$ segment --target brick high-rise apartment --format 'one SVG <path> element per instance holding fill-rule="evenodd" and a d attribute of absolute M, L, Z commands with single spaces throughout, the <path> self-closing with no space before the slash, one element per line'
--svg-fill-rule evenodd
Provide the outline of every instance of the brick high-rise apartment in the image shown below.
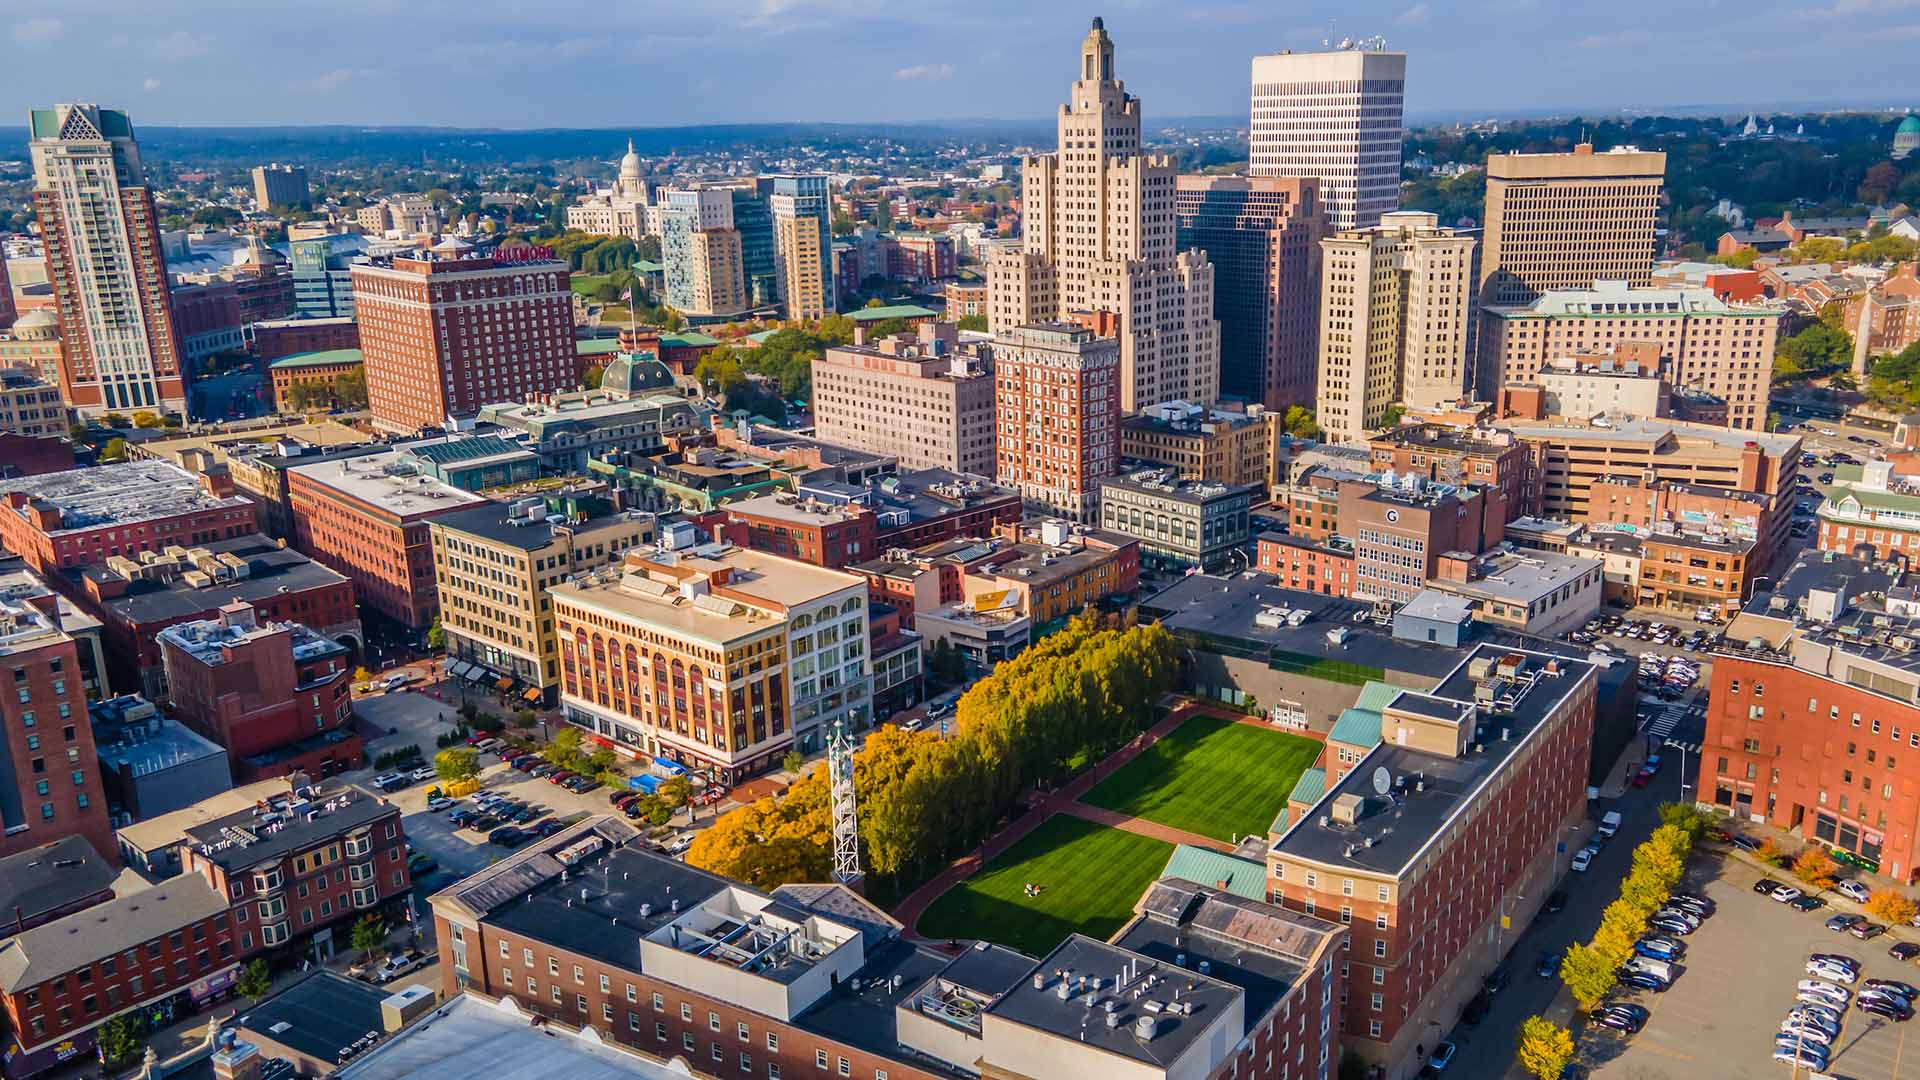
<path fill-rule="evenodd" d="M 1080 312 L 1101 312 L 1116 317 L 1120 352 L 1120 405 L 1127 412 L 1171 400 L 1210 405 L 1219 396 L 1219 325 L 1213 316 L 1214 268 L 1203 251 L 1178 251 L 1174 213 L 1176 171 L 1171 158 L 1141 152 L 1141 104 L 1115 76 L 1113 44 L 1097 17 L 1083 42 L 1070 100 L 1058 110 L 1058 152 L 1026 158 L 1023 163 L 1024 252 L 995 253 L 989 265 L 990 327 L 996 333 L 1073 319 Z"/>
<path fill-rule="evenodd" d="M 1479 302 L 1507 306 L 1526 304 L 1549 290 L 1591 288 L 1598 280 L 1623 281 L 1635 286 L 1649 285 L 1655 253 L 1655 232 L 1664 186 L 1665 154 L 1624 147 L 1596 154 L 1591 144 L 1581 142 L 1571 153 L 1489 154 Z"/>
<path fill-rule="evenodd" d="M 1774 303 L 1729 303 L 1705 288 L 1634 288 L 1621 281 L 1602 281 L 1589 288 L 1550 291 L 1519 307 L 1484 307 L 1480 346 L 1481 368 L 1504 385 L 1534 381 L 1549 360 L 1585 354 L 1609 353 L 1624 345 L 1648 343 L 1657 348 L 1662 371 L 1672 386 L 1702 391 L 1727 402 L 1727 427 L 1755 432 L 1765 427 L 1774 352 L 1785 316 L 1785 306 Z"/>
<path fill-rule="evenodd" d="M 762 184 L 771 184 L 769 200 L 773 226 L 777 288 L 788 319 L 817 319 L 836 310 L 832 253 L 831 209 L 826 176 L 820 175 L 761 177 Z"/>
<path fill-rule="evenodd" d="M 0 776 L 6 779 L 0 786 L 0 856 L 9 855 L 71 835 L 83 835 L 110 864 L 119 865 L 120 856 L 108 818 L 76 641 L 60 627 L 57 598 L 50 594 L 30 599 L 0 598 Z"/>
<path fill-rule="evenodd" d="M 1429 692 L 1401 691 L 1376 710 L 1351 709 L 1275 824 L 1268 862 L 1270 899 L 1292 910 L 1349 924 L 1344 1043 L 1388 1080 L 1411 1078 L 1518 936 L 1505 926 L 1524 927 L 1541 905 L 1558 870 L 1557 847 L 1585 817 L 1589 757 L 1596 713 L 1598 669 L 1584 661 L 1483 643 Z"/>
<path fill-rule="evenodd" d="M 815 435 L 823 441 L 892 456 L 906 469 L 936 468 L 989 477 L 995 472 L 995 384 L 986 360 L 977 348 L 960 346 L 952 324 L 924 323 L 918 333 L 830 348 L 812 363 Z"/>
<path fill-rule="evenodd" d="M 1031 501 L 1078 521 L 1091 523 L 1098 517 L 1099 481 L 1119 471 L 1122 366 L 1117 343 L 1076 325 L 1045 324 L 1019 327 L 1000 333 L 994 338 L 998 479 Z"/>
<path fill-rule="evenodd" d="M 565 263 L 549 259 L 510 261 L 473 255 L 462 243 L 448 240 L 429 252 L 353 265 L 352 277 L 370 409 L 377 424 L 405 432 L 444 424 L 449 417 L 471 416 L 485 404 L 578 386 L 568 269 Z"/>
<path fill-rule="evenodd" d="M 70 405 L 86 413 L 135 409 L 184 411 L 186 402 L 182 345 L 173 318 L 159 222 L 128 114 L 90 104 L 65 104 L 30 111 L 30 150 L 34 172 L 33 203 L 46 248 L 46 260 L 65 349 L 61 389 Z"/>
<path fill-rule="evenodd" d="M 1357 440 L 1383 425 L 1388 406 L 1399 403 L 1411 408 L 1429 408 L 1457 401 L 1467 390 L 1470 323 L 1473 315 L 1471 272 L 1475 240 L 1440 226 L 1433 213 L 1404 211 L 1386 214 L 1377 227 L 1341 231 L 1322 241 L 1318 385 L 1319 423 L 1329 441 Z"/>
<path fill-rule="evenodd" d="M 1322 205 L 1334 229 L 1368 228 L 1398 206 L 1406 54 L 1345 46 L 1336 52 L 1269 54 L 1253 57 L 1249 172 L 1254 176 L 1317 177 Z"/>
<path fill-rule="evenodd" d="M 1215 267 L 1215 314 L 1220 328 L 1220 391 L 1223 396 L 1280 410 L 1292 405 L 1311 406 L 1314 401 L 1320 246 L 1326 228 L 1315 179 L 1296 177 L 1181 176 L 1177 178 L 1176 208 L 1179 246 L 1203 249 Z"/>

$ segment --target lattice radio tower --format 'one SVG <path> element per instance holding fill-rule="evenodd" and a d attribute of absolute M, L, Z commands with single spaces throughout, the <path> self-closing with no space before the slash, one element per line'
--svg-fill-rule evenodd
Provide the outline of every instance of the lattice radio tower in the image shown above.
<path fill-rule="evenodd" d="M 835 724 L 827 739 L 827 760 L 829 772 L 834 849 L 833 870 L 835 879 L 842 884 L 851 884 L 862 877 L 858 853 L 858 824 L 853 762 L 853 740 L 847 735 L 843 721 Z"/>

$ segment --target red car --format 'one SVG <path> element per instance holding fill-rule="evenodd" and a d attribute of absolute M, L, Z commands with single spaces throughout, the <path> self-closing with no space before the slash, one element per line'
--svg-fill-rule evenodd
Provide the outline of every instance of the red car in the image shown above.
<path fill-rule="evenodd" d="M 474 746 L 490 737 L 486 732 L 474 732 L 467 737 L 465 745 Z"/>
<path fill-rule="evenodd" d="M 547 778 L 548 782 L 557 785 L 562 784 L 578 775 L 570 770 L 560 770 L 550 774 Z"/>

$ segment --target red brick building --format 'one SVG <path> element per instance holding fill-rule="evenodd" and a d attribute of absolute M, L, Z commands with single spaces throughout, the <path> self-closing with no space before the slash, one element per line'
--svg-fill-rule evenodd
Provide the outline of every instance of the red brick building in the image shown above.
<path fill-rule="evenodd" d="M 1142 1080 L 1304 1080 L 1329 1076 L 1338 1059 L 1340 927 L 1218 888 L 1168 876 L 1148 887 L 1135 917 L 1107 943 L 1075 933 L 1041 960 L 983 942 L 955 956 L 901 940 L 898 924 L 841 885 L 794 884 L 765 893 L 647 851 L 624 822 L 602 816 L 533 845 L 432 899 L 444 992 L 509 996 L 543 1018 L 593 1029 L 602 1039 L 664 1057 L 681 1056 L 709 1075 L 790 1078 L 825 1076 L 883 1080 L 949 1080 L 958 1073 L 995 1077 L 1125 1076 Z M 1166 1012 L 1178 987 L 1182 1011 Z"/>
<path fill-rule="evenodd" d="M 1350 596 L 1354 578 L 1354 554 L 1351 544 L 1346 542 L 1319 542 L 1285 533 L 1262 533 L 1256 540 L 1256 556 L 1255 569 L 1275 576 L 1282 587 L 1327 595 Z"/>
<path fill-rule="evenodd" d="M 117 1015 L 137 1009 L 168 1024 L 231 993 L 238 971 L 233 921 L 225 896 L 199 877 L 184 877 L 123 897 L 28 930 L 0 944 L 0 1009 L 7 1021 L 5 1075 L 9 1080 L 22 1080 L 93 1055 L 99 1027 Z"/>
<path fill-rule="evenodd" d="M 293 543 L 299 550 L 352 579 L 358 599 L 368 607 L 405 627 L 426 628 L 439 611 L 428 521 L 437 516 L 486 501 L 480 497 L 415 472 L 398 461 L 400 452 L 393 452 L 321 462 L 288 469 L 289 502 L 294 528 Z"/>
<path fill-rule="evenodd" d="M 1398 476 L 1414 475 L 1428 481 L 1458 486 L 1474 485 L 1497 488 L 1508 520 L 1521 515 L 1526 499 L 1525 480 L 1528 455 L 1525 446 L 1508 431 L 1485 428 L 1459 428 L 1428 424 L 1406 426 L 1377 434 L 1369 439 L 1371 470 L 1377 472 L 1393 471 Z"/>
<path fill-rule="evenodd" d="M 1274 827 L 1268 858 L 1270 899 L 1294 911 L 1347 924 L 1352 945 L 1341 958 L 1345 969 L 1345 1044 L 1388 1080 L 1412 1078 L 1515 939 L 1503 926 L 1525 926 L 1561 871 L 1556 848 L 1584 818 L 1597 695 L 1597 671 L 1590 663 L 1482 643 L 1430 692 L 1399 691 L 1377 709 L 1348 709 L 1330 734 L 1319 765 L 1304 775 Z"/>
<path fill-rule="evenodd" d="M 475 256 L 458 240 L 449 240 L 422 254 L 352 266 L 354 304 L 365 361 L 370 410 L 376 422 L 402 432 L 441 426 L 449 416 L 472 416 L 484 405 L 578 386 L 569 272 L 565 264 L 546 257 L 517 261 Z"/>
<path fill-rule="evenodd" d="M 237 493 L 224 466 L 216 466 L 196 476 L 167 461 L 142 460 L 0 481 L 0 544 L 22 557 L 33 570 L 59 583 L 60 570 L 177 546 L 192 546 L 257 532 L 253 503 Z"/>
<path fill-rule="evenodd" d="M 358 348 L 360 340 L 359 325 L 351 315 L 327 318 L 289 319 L 276 319 L 257 322 L 248 328 L 248 349 L 266 363 L 293 354 Z"/>
<path fill-rule="evenodd" d="M 121 857 L 108 818 L 76 642 L 59 625 L 57 596 L 50 594 L 26 600 L 0 598 L 0 775 L 12 790 L 0 795 L 0 856 L 10 855 L 71 835 L 84 836 L 110 865 L 119 866 Z"/>
<path fill-rule="evenodd" d="M 1118 341 L 1079 327 L 1055 324 L 1017 328 L 995 337 L 995 356 L 998 480 L 1027 499 L 1073 520 L 1091 522 L 1097 519 L 1100 481 L 1119 472 L 1121 380 Z"/>
<path fill-rule="evenodd" d="M 158 635 L 174 717 L 227 750 L 238 782 L 244 783 L 298 772 L 319 778 L 358 767 L 365 755 L 354 721 L 349 692 L 353 662 L 348 649 L 300 624 L 259 622 L 251 606 L 241 602 L 221 607 L 218 620 L 174 624 Z"/>
<path fill-rule="evenodd" d="M 721 508 L 730 521 L 745 531 L 742 546 L 836 570 L 874 555 L 875 514 L 863 506 L 822 503 L 800 495 L 762 496 L 732 503 Z"/>
<path fill-rule="evenodd" d="M 1919 655 L 1895 643 L 1914 634 L 1912 591 L 1883 568 L 1846 555 L 1804 552 L 1770 594 L 1759 594 L 1729 628 L 1726 647 L 1715 657 L 1696 797 L 1701 803 L 1756 823 L 1799 832 L 1809 844 L 1844 851 L 1869 868 L 1908 884 L 1920 878 L 1920 789 L 1911 774 L 1920 769 Z M 1892 649 L 1876 643 L 1876 635 L 1888 635 Z"/>
<path fill-rule="evenodd" d="M 74 446 L 65 437 L 40 437 L 19 435 L 12 432 L 0 432 L 0 479 L 34 476 L 70 470 L 75 467 Z"/>

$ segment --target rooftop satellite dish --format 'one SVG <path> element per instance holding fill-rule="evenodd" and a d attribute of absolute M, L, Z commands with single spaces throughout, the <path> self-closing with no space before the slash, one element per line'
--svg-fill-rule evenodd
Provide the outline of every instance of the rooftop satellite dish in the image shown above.
<path fill-rule="evenodd" d="M 1383 796 L 1388 794 L 1391 790 L 1393 780 L 1390 772 L 1384 765 L 1375 769 L 1372 776 L 1373 787 L 1376 793 Z"/>

